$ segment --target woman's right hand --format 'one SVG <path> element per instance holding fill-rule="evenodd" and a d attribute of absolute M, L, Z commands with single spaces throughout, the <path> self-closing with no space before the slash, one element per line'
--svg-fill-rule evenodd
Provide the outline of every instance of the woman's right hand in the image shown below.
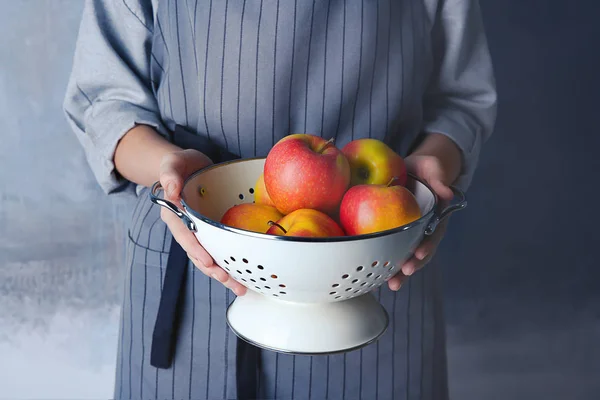
<path fill-rule="evenodd" d="M 193 233 L 188 229 L 180 218 L 166 208 L 161 207 L 161 219 L 166 223 L 174 238 L 186 252 L 188 256 L 199 270 L 208 276 L 215 279 L 234 292 L 238 297 L 246 293 L 247 288 L 231 278 L 227 272 L 214 263 L 213 259 L 200 244 Z M 213 163 L 207 156 L 200 152 L 192 149 L 171 152 L 162 158 L 160 169 L 160 182 L 165 191 L 165 199 L 170 201 L 177 205 L 181 205 L 181 194 L 184 180 L 194 172 Z"/>

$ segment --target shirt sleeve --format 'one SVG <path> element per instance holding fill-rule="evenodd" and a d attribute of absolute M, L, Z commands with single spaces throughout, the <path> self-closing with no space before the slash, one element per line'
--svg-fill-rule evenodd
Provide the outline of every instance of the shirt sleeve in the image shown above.
<path fill-rule="evenodd" d="M 463 158 L 463 169 L 456 185 L 464 190 L 470 186 L 479 158 L 482 145 L 492 133 L 496 117 L 497 99 L 494 74 L 485 33 L 479 4 L 477 0 L 440 0 L 433 11 L 434 15 L 432 31 L 434 66 L 428 88 L 424 97 L 424 121 L 423 132 L 444 134 L 455 142 L 462 152 Z"/>
<path fill-rule="evenodd" d="M 72 69 L 65 96 L 63 107 L 68 122 L 83 147 L 88 162 L 101 188 L 109 194 L 121 189 L 129 183 L 117 174 L 113 160 L 115 150 L 120 139 L 137 124 L 150 125 L 167 137 L 167 132 L 161 120 L 157 102 L 152 88 L 150 66 L 153 20 L 152 2 L 141 0 L 86 0 L 77 39 Z"/>

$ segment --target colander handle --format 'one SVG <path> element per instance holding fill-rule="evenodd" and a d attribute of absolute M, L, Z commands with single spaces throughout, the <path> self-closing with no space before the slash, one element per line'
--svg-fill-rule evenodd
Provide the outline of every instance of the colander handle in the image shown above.
<path fill-rule="evenodd" d="M 457 199 L 458 197 L 458 202 L 450 205 L 445 208 L 440 212 L 436 212 L 432 218 L 429 224 L 425 230 L 425 235 L 429 236 L 433 234 L 439 224 L 451 214 L 457 211 L 464 209 L 467 205 L 467 201 L 465 193 L 461 190 L 453 186 L 449 186 Z"/>
<path fill-rule="evenodd" d="M 149 194 L 150 199 L 153 203 L 166 208 L 170 211 L 177 215 L 184 223 L 190 231 L 195 232 L 196 230 L 196 226 L 186 213 L 181 210 L 173 203 L 167 200 L 163 199 L 158 196 L 159 191 L 163 189 L 160 182 L 153 183 L 153 185 Z"/>

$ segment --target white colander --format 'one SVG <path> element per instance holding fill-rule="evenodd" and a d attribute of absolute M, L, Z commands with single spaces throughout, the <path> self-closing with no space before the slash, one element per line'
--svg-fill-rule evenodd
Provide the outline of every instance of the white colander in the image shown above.
<path fill-rule="evenodd" d="M 229 326 L 241 338 L 260 347 L 281 352 L 299 354 L 329 354 L 357 349 L 378 339 L 388 327 L 388 314 L 369 292 L 378 287 L 399 271 L 404 261 L 408 259 L 424 236 L 433 233 L 438 223 L 451 213 L 466 206 L 466 200 L 461 190 L 453 189 L 460 202 L 437 213 L 437 198 L 428 185 L 410 175 L 407 187 L 413 192 L 421 208 L 422 218 L 408 225 L 391 230 L 362 236 L 327 238 L 309 238 L 274 236 L 252 232 L 223 225 L 219 222 L 223 214 L 235 204 L 253 202 L 254 185 L 263 170 L 265 158 L 255 158 L 215 164 L 195 173 L 186 180 L 182 193 L 182 209 L 158 196 L 161 186 L 157 182 L 149 194 L 153 202 L 169 209 L 180 217 L 219 266 L 249 289 L 246 295 L 236 298 L 226 313 Z"/>

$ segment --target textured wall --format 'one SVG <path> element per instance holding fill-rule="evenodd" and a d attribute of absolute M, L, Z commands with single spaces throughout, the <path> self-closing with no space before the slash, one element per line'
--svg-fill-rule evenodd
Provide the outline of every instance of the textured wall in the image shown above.
<path fill-rule="evenodd" d="M 600 275 L 594 254 L 600 238 L 593 221 L 598 222 L 597 211 L 599 158 L 595 154 L 600 145 L 596 119 L 600 87 L 597 16 L 599 3 L 589 0 L 574 2 L 539 0 L 482 1 L 498 78 L 501 103 L 496 135 L 487 145 L 470 197 L 469 211 L 457 214 L 440 254 L 447 259 L 446 286 L 451 384 L 456 399 L 588 399 L 600 389 L 600 347 L 596 346 L 600 331 Z M 128 199 L 106 198 L 96 187 L 77 142 L 64 121 L 61 106 L 83 0 L 0 0 L 0 398 L 107 398 L 111 395 L 123 250 L 123 223 L 128 217 Z"/>
<path fill-rule="evenodd" d="M 0 0 L 0 306 L 0 398 L 107 398 L 111 396 L 115 353 L 123 248 L 123 232 L 116 222 L 126 219 L 124 200 L 109 201 L 96 187 L 75 137 L 68 129 L 61 108 L 83 1 L 62 0 Z"/>

